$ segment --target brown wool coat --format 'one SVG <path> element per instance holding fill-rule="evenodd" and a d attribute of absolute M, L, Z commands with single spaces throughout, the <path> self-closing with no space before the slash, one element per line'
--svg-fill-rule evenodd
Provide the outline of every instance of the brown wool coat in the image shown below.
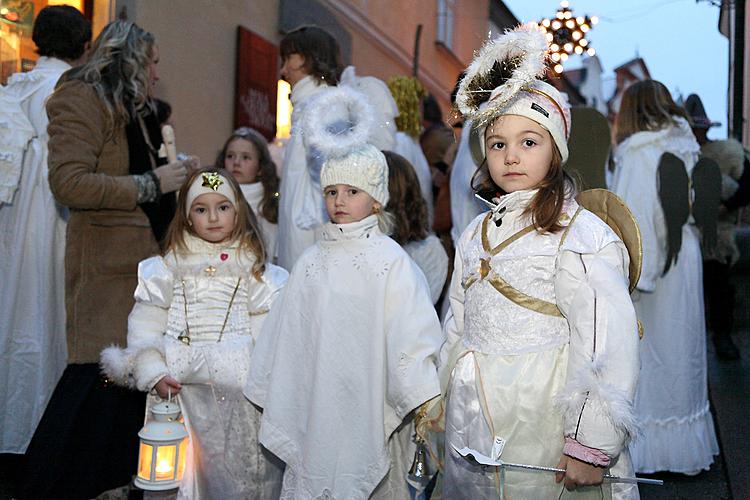
<path fill-rule="evenodd" d="M 69 81 L 60 85 L 47 103 L 49 119 L 49 185 L 57 201 L 70 208 L 71 213 L 67 231 L 65 267 L 65 294 L 67 321 L 68 363 L 94 363 L 99 361 L 100 350 L 113 343 L 126 345 L 127 317 L 134 304 L 133 293 L 137 283 L 137 268 L 139 261 L 158 253 L 158 246 L 145 213 L 137 205 L 137 186 L 129 171 L 129 154 L 124 126 L 114 126 L 105 106 L 92 87 L 79 81 Z"/>

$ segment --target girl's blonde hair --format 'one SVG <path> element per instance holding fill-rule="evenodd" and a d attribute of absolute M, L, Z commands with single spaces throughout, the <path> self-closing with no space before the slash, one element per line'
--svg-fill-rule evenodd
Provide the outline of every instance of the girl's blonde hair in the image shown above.
<path fill-rule="evenodd" d="M 120 20 L 107 24 L 94 42 L 88 61 L 83 65 L 72 70 L 66 79 L 80 80 L 92 85 L 98 95 L 104 103 L 114 121 L 125 124 L 136 118 L 137 114 L 148 104 L 148 88 L 149 84 L 148 67 L 151 62 L 155 40 L 153 35 L 131 22 Z"/>
<path fill-rule="evenodd" d="M 383 151 L 388 167 L 388 178 L 389 200 L 386 208 L 387 212 L 393 215 L 393 229 L 390 237 L 401 245 L 414 241 L 424 240 L 429 234 L 429 224 L 427 207 L 421 191 L 419 181 L 413 167 L 405 157 L 390 151 Z"/>
<path fill-rule="evenodd" d="M 275 224 L 278 222 L 279 190 L 280 181 L 276 171 L 276 166 L 271 157 L 266 139 L 257 131 L 248 127 L 240 127 L 234 131 L 226 141 L 216 160 L 215 167 L 223 169 L 225 164 L 226 151 L 230 143 L 237 139 L 243 139 L 251 143 L 255 148 L 259 158 L 259 167 L 256 179 L 262 184 L 264 193 L 260 205 L 261 215 L 268 221 Z"/>
<path fill-rule="evenodd" d="M 185 233 L 198 237 L 190 223 L 187 215 L 189 207 L 186 206 L 186 202 L 188 191 L 195 180 L 205 173 L 219 173 L 229 183 L 237 201 L 236 212 L 236 222 L 229 239 L 233 241 L 239 241 L 241 247 L 255 256 L 255 261 L 251 270 L 254 277 L 260 280 L 265 269 L 265 264 L 267 256 L 264 242 L 261 235 L 256 217 L 243 195 L 239 185 L 230 173 L 224 170 L 211 167 L 206 167 L 193 172 L 179 190 L 176 213 L 168 228 L 163 247 L 163 255 L 170 251 L 181 252 L 187 251 L 184 237 Z"/>
<path fill-rule="evenodd" d="M 531 216 L 532 223 L 539 233 L 554 233 L 560 231 L 564 227 L 558 223 L 564 207 L 565 200 L 577 191 L 575 180 L 563 170 L 561 153 L 552 139 L 550 134 L 550 139 L 553 150 L 552 160 L 547 174 L 537 187 L 538 191 L 525 210 L 525 214 Z M 484 160 L 473 176 L 471 182 L 472 189 L 483 198 L 487 200 L 507 194 L 493 180 L 490 175 L 486 155 Z M 487 130 L 492 127 L 488 125 Z"/>
<path fill-rule="evenodd" d="M 644 80 L 630 85 L 624 92 L 616 121 L 616 140 L 618 144 L 637 132 L 646 131 L 656 131 L 676 124 L 675 116 L 679 116 L 689 120 L 688 116 L 684 109 L 674 102 L 668 89 L 660 82 L 653 80 Z"/>

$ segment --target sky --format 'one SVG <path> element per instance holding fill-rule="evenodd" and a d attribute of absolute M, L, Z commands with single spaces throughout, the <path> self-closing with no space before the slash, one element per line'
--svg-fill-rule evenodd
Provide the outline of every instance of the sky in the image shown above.
<path fill-rule="evenodd" d="M 599 16 L 599 22 L 586 36 L 601 62 L 604 70 L 603 80 L 614 79 L 614 68 L 638 56 L 644 60 L 652 77 L 666 85 L 676 100 L 681 93 L 685 99 L 692 92 L 700 95 L 710 119 L 721 122 L 721 126 L 710 129 L 709 137 L 715 139 L 727 138 L 728 39 L 718 31 L 719 7 L 706 0 L 630 0 L 626 2 L 619 0 L 569 0 L 569 7 L 575 15 Z M 553 18 L 560 4 L 559 0 L 504 0 L 505 4 L 521 22 L 538 21 L 544 18 Z M 581 67 L 581 56 L 570 57 L 564 65 L 566 70 Z"/>

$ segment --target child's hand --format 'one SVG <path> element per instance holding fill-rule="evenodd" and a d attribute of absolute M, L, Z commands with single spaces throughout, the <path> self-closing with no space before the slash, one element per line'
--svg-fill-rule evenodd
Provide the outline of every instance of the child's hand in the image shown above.
<path fill-rule="evenodd" d="M 162 399 L 166 399 L 170 394 L 173 396 L 177 395 L 181 389 L 181 384 L 177 380 L 170 376 L 166 374 L 153 388 Z"/>
<path fill-rule="evenodd" d="M 565 488 L 570 492 L 581 486 L 600 485 L 603 481 L 604 469 L 587 463 L 563 454 L 556 468 L 565 469 L 567 473 L 556 473 L 556 477 L 555 481 L 558 483 L 564 479 Z"/>

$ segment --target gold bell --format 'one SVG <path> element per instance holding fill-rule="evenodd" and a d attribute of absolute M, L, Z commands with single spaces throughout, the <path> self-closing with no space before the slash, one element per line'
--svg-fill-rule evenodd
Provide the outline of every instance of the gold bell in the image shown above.
<path fill-rule="evenodd" d="M 417 446 L 412 464 L 409 470 L 408 475 L 409 479 L 419 482 L 428 482 L 431 476 L 428 469 L 427 456 L 427 451 L 426 446 L 423 440 L 417 437 Z"/>

